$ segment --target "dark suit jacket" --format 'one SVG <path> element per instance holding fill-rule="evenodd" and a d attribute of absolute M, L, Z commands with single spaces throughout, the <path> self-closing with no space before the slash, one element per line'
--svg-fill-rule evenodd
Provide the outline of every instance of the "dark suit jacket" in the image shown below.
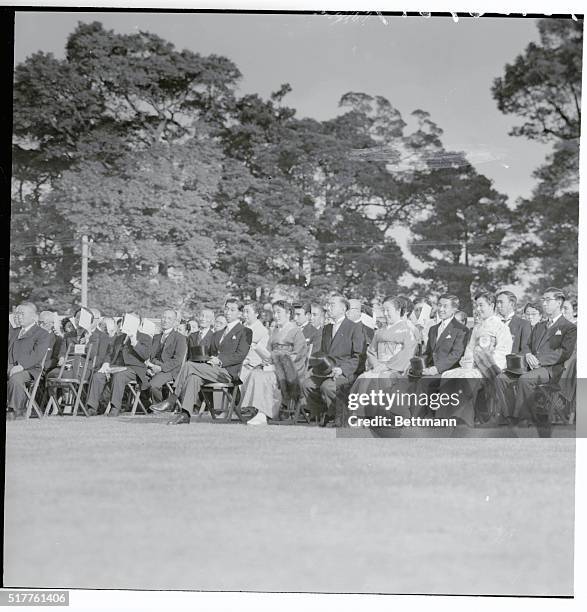
<path fill-rule="evenodd" d="M 149 358 L 151 351 L 152 339 L 146 334 L 139 332 L 137 334 L 137 343 L 135 347 L 125 340 L 129 337 L 125 334 L 121 334 L 115 337 L 109 347 L 105 360 L 109 365 L 114 366 L 119 355 L 122 355 L 123 363 L 137 375 L 143 385 L 147 382 L 147 378 L 145 361 Z"/>
<path fill-rule="evenodd" d="M 546 368 L 550 372 L 551 378 L 557 379 L 562 372 L 564 366 L 564 362 L 570 358 L 576 346 L 577 329 L 575 325 L 567 320 L 561 315 L 555 323 L 548 329 L 546 321 L 542 321 L 536 324 L 532 330 L 530 341 L 530 352 L 538 358 L 541 366 Z"/>
<path fill-rule="evenodd" d="M 304 336 L 307 345 L 312 344 L 318 330 L 310 323 L 308 323 L 302 327 L 301 330 Z"/>
<path fill-rule="evenodd" d="M 530 338 L 532 331 L 531 323 L 515 314 L 508 323 L 512 336 L 513 343 L 512 346 L 512 353 L 526 355 L 530 350 Z"/>
<path fill-rule="evenodd" d="M 219 357 L 223 368 L 225 368 L 233 379 L 238 378 L 242 364 L 248 353 L 252 342 L 252 330 L 244 326 L 238 322 L 226 335 L 222 341 L 220 342 L 225 330 L 216 331 L 213 335 L 210 346 L 210 355 Z"/>
<path fill-rule="evenodd" d="M 157 334 L 153 339 L 150 360 L 152 363 L 161 367 L 163 372 L 170 373 L 174 376 L 177 376 L 187 351 L 187 338 L 176 330 L 172 330 L 167 337 L 164 343 L 161 343 L 162 333 Z"/>
<path fill-rule="evenodd" d="M 430 367 L 435 366 L 439 373 L 458 367 L 460 360 L 464 353 L 469 335 L 467 327 L 453 318 L 444 330 L 439 339 L 438 332 L 441 323 L 432 326 L 429 331 L 426 347 L 423 355 L 426 367 Z"/>
<path fill-rule="evenodd" d="M 15 328 L 10 331 L 9 335 L 8 358 L 8 367 L 9 371 L 14 365 L 20 365 L 34 377 L 41 371 L 41 362 L 51 346 L 51 338 L 49 333 L 35 323 L 20 340 L 18 338 L 21 328 Z"/>
<path fill-rule="evenodd" d="M 374 336 L 375 331 L 367 326 L 362 322 L 358 322 L 355 324 L 359 326 L 363 335 L 363 349 L 359 361 L 359 365 L 357 371 L 357 376 L 361 374 L 365 371 L 366 367 L 367 357 L 367 351 L 368 347 L 372 341 Z"/>
<path fill-rule="evenodd" d="M 360 326 L 345 318 L 342 322 L 336 335 L 332 338 L 333 324 L 328 324 L 324 326 L 321 345 L 321 352 L 331 357 L 335 362 L 335 366 L 341 368 L 344 376 L 351 382 L 356 378 L 361 354 L 364 350 L 365 338 L 362 330 Z"/>
<path fill-rule="evenodd" d="M 57 367 L 59 359 L 61 355 L 62 349 L 64 342 L 64 338 L 58 335 L 53 332 L 49 332 L 50 340 L 50 352 L 46 360 L 44 368 L 45 372 L 47 372 Z"/>
<path fill-rule="evenodd" d="M 211 343 L 214 332 L 211 327 L 203 338 L 200 331 L 190 334 L 187 339 L 188 352 L 191 347 L 196 346 L 205 346 L 209 352 Z"/>
<path fill-rule="evenodd" d="M 112 338 L 106 333 L 101 330 L 96 329 L 91 335 L 87 344 L 92 345 L 91 359 L 96 358 L 94 368 L 96 370 L 100 369 L 105 361 L 110 346 L 114 339 Z"/>

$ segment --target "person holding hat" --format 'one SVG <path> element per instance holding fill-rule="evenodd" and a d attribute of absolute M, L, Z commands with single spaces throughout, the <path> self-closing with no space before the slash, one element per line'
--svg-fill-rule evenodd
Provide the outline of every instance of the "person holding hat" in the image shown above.
<path fill-rule="evenodd" d="M 441 406 L 436 413 L 436 418 L 458 418 L 472 428 L 475 424 L 475 405 L 479 391 L 483 386 L 484 381 L 491 372 L 491 381 L 495 374 L 501 372 L 506 366 L 506 355 L 511 354 L 512 342 L 512 336 L 508 327 L 495 312 L 495 306 L 496 300 L 494 294 L 489 292 L 482 292 L 475 296 L 475 313 L 478 320 L 472 331 L 468 345 L 460 361 L 460 367 L 447 370 L 442 373 L 441 391 L 449 393 L 456 387 L 461 395 L 461 400 L 457 406 Z"/>
<path fill-rule="evenodd" d="M 279 299 L 272 304 L 273 316 L 276 326 L 266 343 L 258 343 L 252 350 L 256 352 L 264 367 L 252 369 L 243 385 L 241 407 L 254 407 L 259 412 L 246 424 L 251 425 L 267 425 L 267 418 L 277 419 L 282 404 L 290 399 L 299 400 L 305 375 L 305 363 L 308 349 L 303 332 L 299 325 L 292 321 L 292 307 L 288 302 Z"/>
<path fill-rule="evenodd" d="M 576 347 L 577 327 L 563 316 L 562 309 L 566 295 L 558 288 L 550 287 L 545 290 L 542 299 L 544 313 L 547 319 L 536 324 L 532 331 L 530 342 L 530 350 L 525 356 L 529 371 L 523 373 L 517 380 L 517 391 L 512 398 L 511 389 L 513 380 L 505 374 L 498 377 L 498 383 L 509 398 L 509 416 L 516 420 L 527 420 L 541 426 L 550 426 L 548 415 L 537 413 L 535 397 L 536 387 L 541 384 L 558 382 L 563 372 L 565 362 L 571 358 Z"/>
<path fill-rule="evenodd" d="M 323 428 L 333 421 L 336 427 L 342 425 L 342 411 L 350 387 L 355 380 L 360 357 L 364 344 L 364 336 L 359 326 L 346 317 L 349 305 L 348 301 L 342 295 L 336 294 L 330 297 L 327 304 L 327 314 L 334 322 L 324 326 L 320 350 L 310 361 L 312 368 L 311 374 L 304 383 L 304 391 L 307 401 L 307 406 L 312 415 L 321 416 L 320 424 Z"/>

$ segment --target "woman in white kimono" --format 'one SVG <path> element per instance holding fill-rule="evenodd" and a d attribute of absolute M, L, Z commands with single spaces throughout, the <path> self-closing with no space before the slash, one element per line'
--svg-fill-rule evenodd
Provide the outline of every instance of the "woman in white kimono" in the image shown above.
<path fill-rule="evenodd" d="M 367 350 L 367 371 L 359 376 L 351 389 L 351 393 L 367 393 L 372 389 L 379 390 L 380 384 L 375 380 L 400 377 L 406 372 L 420 340 L 419 329 L 407 318 L 411 312 L 411 302 L 403 296 L 385 298 L 383 308 L 387 326 L 376 330 L 373 338 Z"/>
<path fill-rule="evenodd" d="M 477 395 L 492 367 L 493 371 L 489 379 L 490 385 L 498 370 L 504 370 L 506 366 L 506 355 L 511 354 L 513 341 L 509 327 L 495 314 L 495 296 L 490 293 L 480 293 L 475 298 L 475 316 L 477 320 L 471 334 L 470 339 L 464 354 L 460 361 L 460 367 L 442 373 L 441 391 L 447 393 L 458 392 L 461 398 L 458 406 L 439 407 L 436 416 L 440 418 L 458 417 L 471 427 L 475 425 L 475 406 Z"/>
<path fill-rule="evenodd" d="M 271 332 L 266 348 L 257 344 L 256 349 L 262 360 L 261 364 L 250 372 L 242 389 L 241 407 L 253 406 L 259 411 L 247 424 L 250 425 L 267 425 L 267 417 L 277 419 L 283 399 L 282 388 L 293 398 L 301 396 L 302 382 L 305 375 L 305 366 L 307 354 L 307 345 L 301 328 L 292 321 L 292 308 L 289 303 L 279 300 L 273 304 L 273 320 L 277 326 Z"/>

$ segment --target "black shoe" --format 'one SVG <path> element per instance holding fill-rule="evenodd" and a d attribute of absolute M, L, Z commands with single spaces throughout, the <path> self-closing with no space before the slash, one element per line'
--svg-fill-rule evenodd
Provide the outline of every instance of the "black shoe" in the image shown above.
<path fill-rule="evenodd" d="M 14 411 L 14 410 L 11 409 L 7 411 L 6 416 L 6 421 L 11 421 L 16 420 L 16 415 Z"/>
<path fill-rule="evenodd" d="M 178 413 L 175 417 L 169 420 L 167 424 L 169 425 L 190 424 L 191 418 L 188 412 L 182 410 L 182 411 Z"/>
<path fill-rule="evenodd" d="M 155 412 L 160 412 L 173 411 L 177 400 L 177 396 L 171 393 L 166 399 L 161 402 L 156 403 L 151 405 L 150 409 Z"/>
<path fill-rule="evenodd" d="M 330 422 L 334 420 L 333 416 L 326 413 L 324 413 L 320 421 L 319 426 L 322 427 L 326 427 Z"/>
<path fill-rule="evenodd" d="M 97 411 L 95 408 L 91 407 L 88 406 L 87 411 L 88 416 L 90 417 L 97 416 Z"/>
<path fill-rule="evenodd" d="M 111 409 L 109 413 L 108 414 L 109 417 L 117 417 L 120 415 L 120 411 L 121 411 L 120 407 L 111 407 Z"/>

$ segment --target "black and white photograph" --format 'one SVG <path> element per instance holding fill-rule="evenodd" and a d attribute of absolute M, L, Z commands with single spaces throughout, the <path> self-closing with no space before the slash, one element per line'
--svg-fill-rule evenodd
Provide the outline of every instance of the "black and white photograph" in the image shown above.
<path fill-rule="evenodd" d="M 6 274 L 6 385 L 3 588 L 10 593 L 91 590 L 412 595 L 466 595 L 571 598 L 575 595 L 575 469 L 578 415 L 579 171 L 584 16 L 580 14 L 291 11 L 70 7 L 2 7 L 4 100 L 13 106 L 5 116 Z"/>

